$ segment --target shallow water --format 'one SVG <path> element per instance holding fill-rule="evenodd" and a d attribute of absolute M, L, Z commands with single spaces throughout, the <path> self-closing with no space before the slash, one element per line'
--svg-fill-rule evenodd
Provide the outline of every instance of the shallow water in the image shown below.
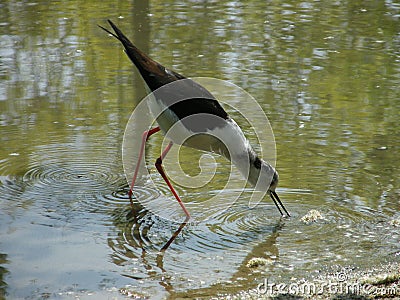
<path fill-rule="evenodd" d="M 399 141 L 400 81 L 400 6 L 390 1 L 308 2 L 202 2 L 172 3 L 139 1 L 97 4 L 77 1 L 44 3 L 4 1 L 0 5 L 3 17 L 0 30 L 0 297 L 36 299 L 41 297 L 62 298 L 123 298 L 129 295 L 155 298 L 209 296 L 254 288 L 267 277 L 279 283 L 309 275 L 334 266 L 372 266 L 380 262 L 399 260 L 400 230 L 389 221 L 400 219 Z M 203 161 L 211 170 L 216 164 L 217 174 L 210 184 L 194 189 L 177 186 L 177 190 L 189 207 L 203 208 L 212 215 L 204 221 L 187 223 L 164 254 L 159 252 L 184 220 L 183 214 L 173 214 L 173 222 L 154 215 L 139 203 L 153 201 L 166 207 L 174 201 L 152 165 L 161 150 L 162 136 L 157 134 L 149 140 L 146 158 L 150 173 L 136 190 L 135 213 L 131 213 L 121 154 L 124 129 L 135 106 L 145 94 L 141 80 L 117 42 L 99 29 L 96 24 L 105 25 L 109 17 L 140 47 L 166 66 L 190 77 L 213 77 L 226 80 L 243 88 L 257 100 L 269 118 L 276 140 L 277 168 L 281 177 L 277 192 L 293 216 L 283 220 L 268 197 L 255 208 L 249 209 L 252 189 L 222 189 L 231 169 L 224 159 L 217 156 Z M 185 148 L 181 153 L 183 171 L 195 175 L 201 153 Z M 306 225 L 300 218 L 312 209 L 320 210 L 325 219 Z M 267 258 L 270 264 L 251 270 L 245 265 L 253 257 Z M 238 118 L 252 144 L 256 143 L 251 126 Z M 208 207 L 206 199 L 219 194 L 219 205 Z M 228 207 L 223 206 L 239 193 L 241 198 Z M 158 189 L 145 184 L 151 178 Z M 236 118 L 239 113 L 226 108 Z M 241 185 L 240 176 L 233 179 Z"/>

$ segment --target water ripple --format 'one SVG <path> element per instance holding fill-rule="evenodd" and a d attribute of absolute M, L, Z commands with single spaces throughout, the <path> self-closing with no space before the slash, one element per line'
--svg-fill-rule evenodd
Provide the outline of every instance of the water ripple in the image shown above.
<path fill-rule="evenodd" d="M 44 207 L 47 210 L 56 211 L 61 215 L 71 214 L 74 210 L 89 212 L 103 212 L 116 205 L 128 205 L 129 201 L 126 195 L 126 185 L 123 174 L 120 161 L 114 159 L 110 160 L 113 155 L 108 153 L 108 150 L 115 152 L 119 149 L 92 149 L 84 148 L 80 149 L 74 144 L 52 144 L 44 146 L 38 146 L 32 154 L 21 156 L 11 156 L 0 161 L 0 186 L 1 194 L 0 199 L 9 200 L 19 197 L 21 201 L 14 201 L 13 204 L 24 208 L 26 204 Z M 14 175 L 17 171 L 23 174 Z"/>
<path fill-rule="evenodd" d="M 117 236 L 110 236 L 108 242 L 113 251 L 112 257 L 114 262 L 126 268 L 124 275 L 136 279 L 150 279 L 149 283 L 154 280 L 161 282 L 167 281 L 178 289 L 187 287 L 188 279 L 193 288 L 218 282 L 229 282 L 232 275 L 241 265 L 250 249 L 256 247 L 260 239 L 274 240 L 277 223 L 281 223 L 279 216 L 274 218 L 270 215 L 271 207 L 269 203 L 257 210 L 244 209 L 246 203 L 242 201 L 205 222 L 195 223 L 189 223 L 185 226 L 165 253 L 167 260 L 159 252 L 181 225 L 158 217 L 141 207 L 139 203 L 135 203 L 135 214 L 129 210 L 115 211 L 114 216 L 114 225 L 118 227 L 120 232 Z M 232 268 L 228 271 L 225 269 L 228 265 Z M 138 285 L 139 290 L 146 287 Z M 193 266 L 197 267 L 193 274 Z M 267 245 L 263 250 L 268 251 Z"/>
<path fill-rule="evenodd" d="M 383 221 L 385 216 L 380 216 L 373 210 L 356 211 L 353 207 L 344 203 L 327 203 L 318 207 L 325 219 L 308 225 L 302 222 L 301 217 L 311 209 L 317 208 L 303 202 L 298 207 L 289 199 L 300 197 L 303 193 L 312 198 L 310 191 L 293 194 L 288 191 L 281 191 L 291 207 L 293 215 L 290 219 L 280 218 L 274 206 L 269 202 L 262 203 L 252 210 L 248 208 L 246 197 L 204 222 L 187 224 L 165 253 L 165 257 L 158 251 L 164 246 L 179 227 L 179 223 L 174 223 L 158 217 L 135 203 L 135 215 L 128 209 L 114 213 L 114 223 L 120 230 L 119 236 L 109 236 L 109 244 L 113 251 L 112 255 L 114 262 L 125 267 L 124 275 L 138 280 L 135 289 L 146 290 L 146 284 L 152 287 L 152 282 L 161 282 L 169 284 L 178 290 L 185 290 L 189 281 L 192 288 L 202 288 L 217 282 L 228 286 L 238 278 L 259 278 L 256 276 L 265 276 L 271 268 L 286 270 L 314 270 L 316 264 L 329 263 L 333 260 L 339 263 L 363 257 L 374 243 L 386 243 L 391 238 L 394 247 L 397 236 L 392 238 L 393 232 L 382 238 L 382 233 L 389 225 Z M 265 257 L 271 260 L 271 266 L 267 266 L 256 274 L 245 265 L 251 257 Z M 144 197 L 152 197 L 151 192 L 144 189 L 140 194 Z M 193 266 L 197 267 L 193 274 Z"/>
<path fill-rule="evenodd" d="M 25 174 L 23 178 L 28 184 L 51 185 L 55 188 L 62 188 L 66 186 L 88 186 L 94 188 L 103 188 L 105 184 L 109 185 L 116 184 L 121 179 L 117 172 L 111 172 L 112 166 L 106 162 L 99 163 L 95 158 L 93 151 L 82 151 L 76 152 L 72 150 L 66 145 L 57 145 L 53 147 L 47 147 L 40 149 L 30 156 L 30 162 L 29 169 Z"/>

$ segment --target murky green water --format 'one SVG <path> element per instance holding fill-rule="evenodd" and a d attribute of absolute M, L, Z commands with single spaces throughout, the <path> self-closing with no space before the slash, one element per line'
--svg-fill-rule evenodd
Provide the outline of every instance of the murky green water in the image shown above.
<path fill-rule="evenodd" d="M 159 298 L 209 296 L 254 288 L 267 277 L 279 282 L 308 275 L 333 265 L 354 266 L 372 266 L 380 262 L 398 260 L 400 253 L 400 231 L 388 221 L 400 218 L 399 142 L 400 132 L 400 5 L 391 1 L 300 2 L 296 1 L 210 2 L 169 2 L 123 1 L 98 4 L 81 1 L 55 2 L 29 2 L 1 1 L 0 46 L 0 299 L 4 294 L 9 299 L 50 297 L 55 298 L 122 298 L 128 293 Z M 142 82 L 116 41 L 107 36 L 96 24 L 106 25 L 107 18 L 113 19 L 136 44 L 162 63 L 187 76 L 205 76 L 228 80 L 243 88 L 257 99 L 267 114 L 274 130 L 277 147 L 277 166 L 280 176 L 279 194 L 293 218 L 281 220 L 270 199 L 251 210 L 246 207 L 252 191 L 247 190 L 233 206 L 205 222 L 187 225 L 162 257 L 158 252 L 180 225 L 158 218 L 138 205 L 135 217 L 131 214 L 121 156 L 123 132 L 133 108 L 145 94 Z M 220 192 L 221 186 L 217 181 L 206 187 L 194 190 L 177 187 L 178 192 L 189 203 Z M 308 226 L 299 219 L 311 209 L 318 209 L 326 219 Z M 148 162 L 151 167 L 160 150 L 161 136 L 154 136 L 149 142 Z M 253 256 L 271 259 L 271 264 L 255 271 L 245 266 Z M 145 199 L 162 197 L 160 192 L 143 187 L 137 193 Z M 217 158 L 220 179 L 229 169 L 223 159 Z M 184 151 L 184 161 L 200 157 L 196 151 Z M 222 194 L 229 202 L 232 190 Z M 152 177 L 161 184 L 159 176 L 152 170 Z M 169 195 L 167 189 L 160 185 L 161 192 Z"/>

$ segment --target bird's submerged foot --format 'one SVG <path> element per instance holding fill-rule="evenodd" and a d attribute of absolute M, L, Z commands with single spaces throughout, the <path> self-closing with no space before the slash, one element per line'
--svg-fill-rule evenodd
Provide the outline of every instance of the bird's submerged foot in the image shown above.
<path fill-rule="evenodd" d="M 132 198 L 133 192 L 131 188 L 130 189 L 128 193 L 128 195 L 130 202 L 132 210 L 134 209 L 133 199 Z"/>

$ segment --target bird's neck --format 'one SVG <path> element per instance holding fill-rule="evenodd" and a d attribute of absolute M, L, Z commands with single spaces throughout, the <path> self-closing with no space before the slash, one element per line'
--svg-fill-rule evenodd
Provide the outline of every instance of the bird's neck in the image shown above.
<path fill-rule="evenodd" d="M 231 161 L 233 162 L 240 172 L 247 180 L 251 185 L 255 186 L 258 176 L 259 178 L 260 169 L 257 169 L 254 164 L 256 161 L 258 157 L 257 155 L 250 145 L 246 145 L 246 151 L 245 151 L 238 153 L 231 153 Z"/>
<path fill-rule="evenodd" d="M 246 152 L 236 155 L 232 155 L 231 160 L 236 166 L 244 177 L 246 178 L 248 182 L 258 190 L 266 191 L 276 185 L 275 180 L 277 180 L 277 174 L 274 168 L 268 163 L 259 158 L 256 153 L 250 145 L 246 148 Z"/>
<path fill-rule="evenodd" d="M 228 119 L 226 122 L 226 126 L 221 130 L 214 130 L 213 135 L 217 137 L 222 143 L 216 143 L 218 145 L 214 151 L 223 155 L 234 163 L 246 180 L 258 190 L 263 190 L 274 189 L 277 183 L 278 178 L 275 169 L 268 163 L 259 158 L 240 128 L 233 119 Z"/>

